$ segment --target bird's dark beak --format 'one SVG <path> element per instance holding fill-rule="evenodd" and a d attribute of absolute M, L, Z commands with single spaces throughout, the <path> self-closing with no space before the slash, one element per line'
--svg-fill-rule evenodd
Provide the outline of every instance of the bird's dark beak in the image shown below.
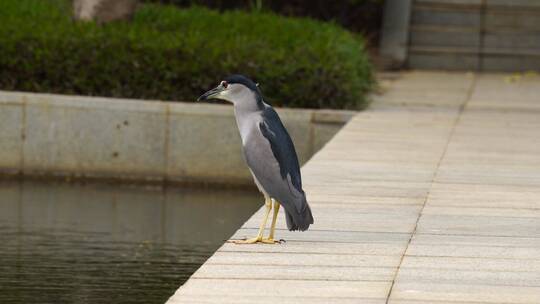
<path fill-rule="evenodd" d="M 202 95 L 196 100 L 198 101 L 205 101 L 205 100 L 218 98 L 219 95 L 224 89 L 221 85 L 217 87 L 208 91 Z"/>

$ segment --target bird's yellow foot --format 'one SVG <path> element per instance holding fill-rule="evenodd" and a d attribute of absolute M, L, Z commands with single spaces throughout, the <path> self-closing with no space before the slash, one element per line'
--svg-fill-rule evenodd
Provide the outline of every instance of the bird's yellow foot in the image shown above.
<path fill-rule="evenodd" d="M 276 240 L 268 238 L 260 238 L 256 237 L 254 238 L 238 240 L 230 240 L 226 241 L 229 243 L 240 244 L 253 244 L 257 243 L 270 244 L 280 244 L 286 241 L 282 239 L 278 240 Z"/>
<path fill-rule="evenodd" d="M 262 241 L 262 238 L 256 237 L 254 238 L 238 240 L 229 240 L 226 242 L 237 244 L 254 244 Z"/>
<path fill-rule="evenodd" d="M 280 244 L 285 242 L 285 240 L 281 239 L 280 240 L 276 240 L 272 238 L 263 238 L 260 242 L 267 244 Z"/>

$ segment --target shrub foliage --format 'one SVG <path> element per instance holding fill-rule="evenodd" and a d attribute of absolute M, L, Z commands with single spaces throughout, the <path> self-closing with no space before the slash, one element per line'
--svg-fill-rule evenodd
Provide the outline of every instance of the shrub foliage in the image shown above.
<path fill-rule="evenodd" d="M 165 5 L 145 4 L 138 11 L 131 22 L 115 22 L 100 26 L 90 22 L 76 23 L 71 20 L 67 3 L 61 0 L 1 0 L 0 8 L 0 89 L 165 100 L 195 100 L 198 95 L 217 84 L 220 79 L 231 73 L 246 74 L 260 83 L 267 102 L 276 105 L 313 108 L 359 108 L 365 105 L 365 95 L 373 82 L 362 38 L 333 25 L 307 19 L 289 18 L 267 13 L 250 13 L 235 11 L 222 13 L 198 7 L 183 9 Z"/>
<path fill-rule="evenodd" d="M 281 15 L 290 16 L 310 17 L 318 20 L 329 21 L 333 21 L 350 30 L 367 35 L 373 43 L 377 42 L 379 31 L 382 25 L 382 17 L 384 0 L 335 0 L 331 1 L 327 0 L 141 0 L 146 2 L 174 4 L 180 7 L 188 7 L 194 5 L 200 5 L 223 11 L 233 9 L 256 10 L 269 10 Z"/>

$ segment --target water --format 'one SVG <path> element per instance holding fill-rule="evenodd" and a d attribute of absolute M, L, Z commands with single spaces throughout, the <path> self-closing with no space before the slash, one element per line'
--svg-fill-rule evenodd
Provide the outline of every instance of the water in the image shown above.
<path fill-rule="evenodd" d="M 93 184 L 89 185 L 35 182 L 0 182 L 0 303 L 162 303 L 261 205 L 262 197 L 255 191 L 195 189 Z"/>

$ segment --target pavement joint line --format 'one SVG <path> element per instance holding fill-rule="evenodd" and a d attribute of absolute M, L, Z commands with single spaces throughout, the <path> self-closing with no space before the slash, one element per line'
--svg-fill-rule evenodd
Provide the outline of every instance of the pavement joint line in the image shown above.
<path fill-rule="evenodd" d="M 321 242 L 321 243 L 342 244 L 394 244 L 397 242 L 395 241 L 385 241 L 365 242 L 361 242 L 341 241 L 335 241 L 329 240 L 325 241 L 313 240 L 305 240 L 291 239 L 286 241 L 288 242 L 286 243 L 317 243 Z"/>
<path fill-rule="evenodd" d="M 479 245 L 475 244 L 471 244 L 449 243 L 421 243 L 416 246 L 428 246 L 432 247 L 449 246 L 453 246 L 476 247 L 484 247 L 503 248 L 507 248 L 508 246 L 509 245 L 504 245 L 482 244 Z M 515 248 L 524 249 L 530 248 L 533 249 L 539 249 L 540 251 L 540 246 L 512 246 L 512 248 L 517 249 Z M 428 255 L 420 255 L 408 254 L 405 256 L 421 256 L 425 257 Z"/>
<path fill-rule="evenodd" d="M 465 97 L 462 103 L 459 107 L 458 112 L 452 124 L 447 140 L 445 147 L 436 165 L 432 178 L 429 189 L 426 194 L 423 204 L 419 213 L 414 227 L 402 256 L 400 260 L 390 286 L 385 303 L 388 304 L 390 300 L 395 283 L 408 250 L 415 235 L 418 227 L 419 222 L 421 218 L 429 197 L 443 160 L 445 158 L 448 148 L 453 137 L 455 133 L 456 128 L 460 121 L 463 113 L 468 103 L 471 99 L 473 93 L 476 87 L 476 81 L 478 76 L 476 73 L 472 73 L 473 76 Z"/>
<path fill-rule="evenodd" d="M 365 241 L 361 242 L 341 241 L 329 241 L 309 240 L 287 240 L 287 242 L 296 242 L 313 243 L 317 243 L 338 244 L 395 244 L 400 242 L 404 242 L 406 240 L 386 241 L 376 241 L 368 243 Z M 246 252 L 248 251 L 243 251 Z"/>
<path fill-rule="evenodd" d="M 457 268 L 448 268 L 432 267 L 406 266 L 408 267 L 403 267 L 404 269 L 417 270 L 434 270 L 439 271 L 441 270 L 450 272 L 453 271 L 479 272 L 498 273 L 537 273 L 537 271 L 533 270 L 513 270 L 489 269 L 483 269 L 479 270 L 475 269 L 473 270 L 469 269 Z"/>
<path fill-rule="evenodd" d="M 366 266 L 336 265 L 318 265 L 320 264 L 314 265 L 316 264 L 310 265 L 297 265 L 272 264 L 242 264 L 240 265 L 247 266 L 259 266 L 282 267 L 289 267 L 308 268 L 312 267 L 329 268 L 363 268 L 370 269 L 368 268 L 385 269 L 393 269 L 396 267 L 390 266 Z M 240 264 L 230 263 L 216 263 L 208 262 L 207 265 L 214 265 L 221 266 L 219 265 L 228 266 L 237 266 Z"/>
<path fill-rule="evenodd" d="M 459 301 L 461 300 L 456 301 L 450 300 L 445 300 L 441 301 L 437 300 L 422 300 L 416 299 L 411 302 L 415 304 L 419 303 L 434 304 L 440 303 L 443 304 L 464 304 L 462 303 L 469 304 L 510 304 L 507 302 L 495 302 L 475 301 L 467 300 Z M 406 303 L 410 301 L 405 300 L 404 302 L 398 301 L 398 303 L 408 304 Z"/>
<path fill-rule="evenodd" d="M 531 258 L 527 258 L 505 257 L 501 257 L 479 256 L 468 256 L 458 255 L 454 256 L 438 255 L 412 255 L 408 254 L 407 257 L 411 257 L 432 258 L 453 258 L 470 259 L 474 259 L 501 260 L 509 260 L 516 261 L 514 260 L 527 261 L 540 261 L 540 259 Z M 485 246 L 488 247 L 490 246 Z"/>
<path fill-rule="evenodd" d="M 534 192 L 539 192 L 540 188 L 536 185 L 532 184 L 524 184 L 520 183 L 520 184 L 498 183 L 492 182 L 486 183 L 476 182 L 478 183 L 473 182 L 453 181 L 436 181 L 432 184 L 443 185 L 465 185 L 478 186 L 476 185 L 483 186 L 508 186 L 520 188 L 533 188 L 537 191 Z"/>
<path fill-rule="evenodd" d="M 322 229 L 320 230 L 314 229 L 310 229 L 310 231 L 325 232 L 336 232 L 357 233 L 364 233 L 385 234 L 393 234 L 404 235 L 408 235 L 411 233 L 407 232 L 385 231 L 376 231 L 356 230 L 333 230 L 325 229 L 327 230 Z M 258 230 L 258 228 L 252 227 L 243 227 L 238 230 L 238 231 L 245 230 Z M 288 229 L 282 228 L 278 228 L 276 227 L 275 231 L 289 231 Z"/>
<path fill-rule="evenodd" d="M 509 238 L 516 239 L 514 238 L 531 239 L 540 239 L 540 236 L 530 236 L 510 235 L 504 235 L 484 234 L 457 234 L 439 233 L 441 234 L 434 233 L 430 233 L 418 232 L 420 233 L 415 232 L 415 235 L 421 235 L 442 236 L 450 236 L 471 237 L 490 237 L 505 238 Z"/>
<path fill-rule="evenodd" d="M 313 296 L 303 295 L 299 296 L 293 295 L 283 295 L 272 295 L 256 296 L 250 295 L 250 297 L 256 297 L 259 299 L 262 297 L 269 298 L 292 299 L 338 299 L 343 300 L 347 299 L 354 300 L 384 300 L 384 298 L 376 297 L 367 297 L 363 296 L 359 297 L 343 296 Z M 194 296 L 196 297 L 201 295 L 199 294 L 188 294 L 186 296 Z M 223 295 L 214 295 L 210 294 L 209 296 L 217 296 L 223 299 Z M 489 304 L 500 304 L 498 303 L 492 303 L 488 303 Z M 477 304 L 485 304 L 480 302 Z M 196 302 L 199 304 L 202 302 Z M 508 304 L 506 303 L 500 303 L 502 304 Z M 175 299 L 174 302 L 172 303 L 176 303 Z M 180 302 L 183 303 L 185 302 Z M 455 302 L 458 303 L 460 302 Z"/>
<path fill-rule="evenodd" d="M 329 282 L 377 282 L 386 283 L 391 281 L 389 280 L 368 280 L 370 279 L 362 280 L 338 279 L 317 279 L 301 278 L 297 279 L 293 278 L 266 278 L 258 277 L 260 278 L 255 277 L 251 278 L 247 277 L 213 277 L 195 276 L 191 279 L 202 280 L 244 280 L 267 281 L 306 281 Z"/>
<path fill-rule="evenodd" d="M 325 255 L 348 256 L 364 256 L 369 257 L 373 256 L 380 257 L 391 257 L 400 256 L 402 255 L 374 254 L 366 254 L 344 253 L 332 253 L 312 252 L 308 253 L 304 252 L 277 252 L 257 251 L 240 251 L 241 253 L 252 254 L 277 254 L 300 255 Z M 239 251 L 226 250 L 222 250 L 219 252 L 235 253 L 239 253 Z"/>

